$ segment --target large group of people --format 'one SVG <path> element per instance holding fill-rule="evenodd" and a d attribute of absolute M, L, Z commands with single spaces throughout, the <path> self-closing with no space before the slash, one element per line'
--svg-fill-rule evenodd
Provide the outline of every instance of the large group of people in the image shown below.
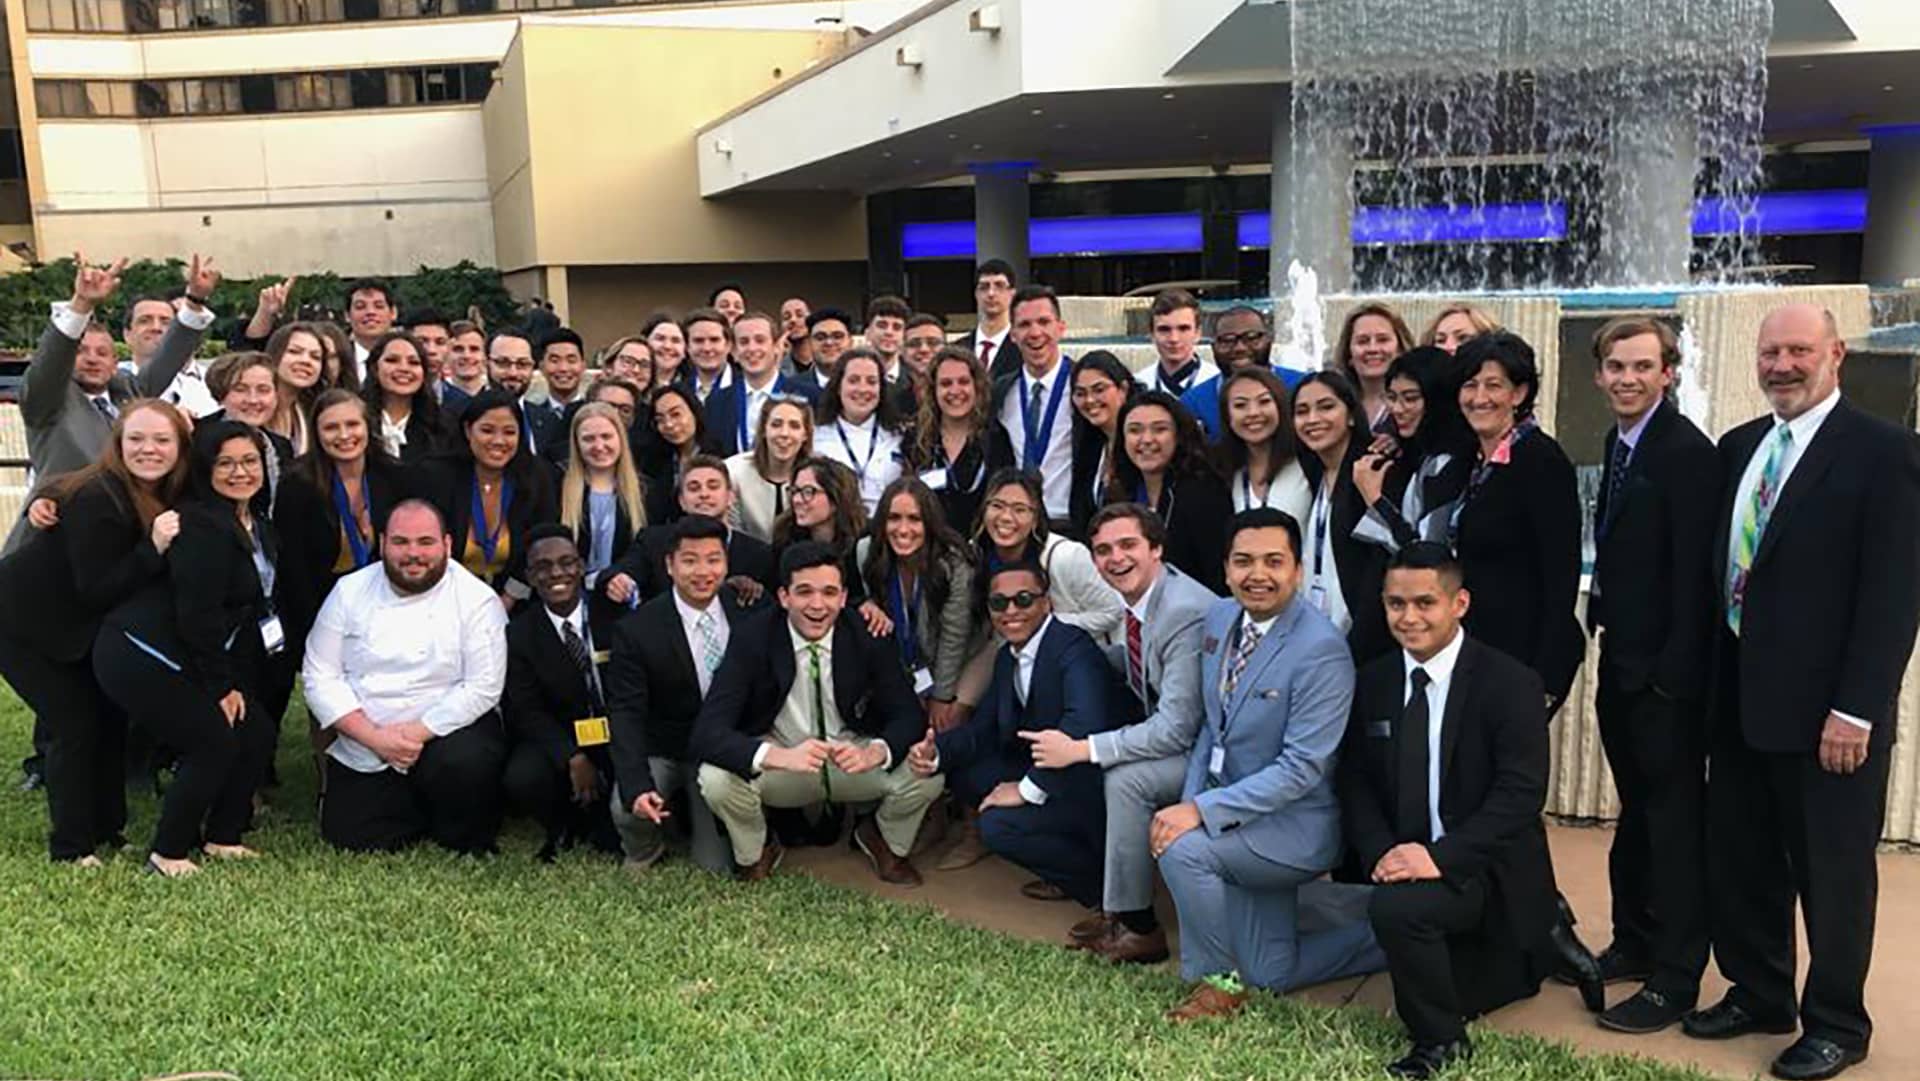
<path fill-rule="evenodd" d="M 320 834 L 344 850 L 385 851 L 428 840 L 458 853 L 491 854 L 509 813 L 538 823 L 543 861 L 575 846 L 605 851 L 639 874 L 671 851 L 750 883 L 774 874 L 789 847 L 849 841 L 884 883 L 912 888 L 930 849 L 944 871 L 997 855 L 1032 874 L 1022 894 L 1086 908 L 1065 944 L 1114 963 L 1158 963 L 1171 951 L 1153 904 L 1157 872 L 1180 919 L 1181 1022 L 1235 1013 L 1251 994 L 1385 970 L 1412 1047 L 1388 1071 L 1422 1079 L 1471 1054 L 1466 1021 L 1562 979 L 1611 1030 L 1716 1037 L 1799 1031 L 1771 1068 L 1789 1081 L 1832 1076 L 1866 1056 L 1872 1031 L 1863 999 L 1896 698 L 1920 616 L 1920 455 L 1913 435 L 1863 413 L 1839 392 L 1845 346 L 1827 312 L 1782 306 L 1759 328 L 1755 371 L 1773 411 L 1712 442 L 1668 400 L 1680 352 L 1665 322 L 1616 318 L 1594 339 L 1594 381 L 1611 411 L 1582 628 L 1582 510 L 1570 457 L 1534 417 L 1542 379 L 1531 346 L 1471 305 L 1451 305 L 1417 339 L 1391 306 L 1363 304 L 1344 319 L 1329 367 L 1311 374 L 1274 366 L 1271 317 L 1252 306 L 1213 312 L 1177 289 L 1150 307 L 1156 361 L 1138 374 L 1104 350 L 1068 358 L 1059 298 L 991 259 L 976 268 L 977 326 L 959 337 L 897 296 L 873 299 L 863 317 L 794 297 L 762 310 L 735 284 L 596 351 L 552 317 L 496 329 L 399 305 L 381 281 L 347 288 L 347 326 L 285 320 L 286 286 L 266 289 L 234 352 L 194 365 L 219 270 L 196 256 L 180 294 L 128 303 L 126 371 L 96 313 L 115 296 L 121 267 L 78 263 L 72 300 L 55 306 L 21 398 L 37 489 L 0 563 L 0 672 L 34 712 L 53 859 L 89 866 L 126 841 L 126 760 L 146 754 L 171 769 L 145 866 L 169 878 L 258 853 L 246 843 L 297 682 L 320 776 Z M 1612 943 L 1596 957 L 1575 936 L 1543 829 L 1550 722 L 1572 691 L 1590 628 L 1598 635 L 1597 711 L 1622 810 L 1611 853 Z M 1734 986 L 1717 1005 L 1697 1001 L 1710 951 Z M 1794 904 L 1804 907 L 1811 967 L 1796 998 Z M 1608 1007 L 1605 984 L 1640 984 Z"/>

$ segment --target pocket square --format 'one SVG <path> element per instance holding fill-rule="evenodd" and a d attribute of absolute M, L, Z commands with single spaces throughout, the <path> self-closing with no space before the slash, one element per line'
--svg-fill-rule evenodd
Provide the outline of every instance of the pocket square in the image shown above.
<path fill-rule="evenodd" d="M 1203 652 L 1209 654 L 1213 654 L 1217 652 L 1219 647 L 1220 641 L 1219 637 L 1207 636 L 1203 642 Z"/>
<path fill-rule="evenodd" d="M 1388 720 L 1378 720 L 1367 724 L 1367 736 L 1374 738 L 1392 738 L 1392 722 Z"/>

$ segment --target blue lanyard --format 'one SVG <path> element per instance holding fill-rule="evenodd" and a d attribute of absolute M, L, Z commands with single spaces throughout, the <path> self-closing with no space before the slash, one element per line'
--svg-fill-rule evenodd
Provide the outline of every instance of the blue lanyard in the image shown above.
<path fill-rule="evenodd" d="M 918 648 L 915 620 L 919 609 L 923 585 L 923 576 L 917 576 L 910 601 L 905 595 L 900 574 L 896 571 L 890 583 L 889 607 L 895 624 L 895 631 L 903 661 L 910 673 L 918 666 Z"/>
<path fill-rule="evenodd" d="M 490 566 L 494 562 L 500 536 L 505 527 L 512 498 L 512 480 L 503 474 L 501 491 L 499 519 L 490 530 L 486 528 L 484 506 L 479 482 L 476 474 L 472 481 L 471 496 L 471 532 L 480 544 L 486 564 Z"/>
<path fill-rule="evenodd" d="M 1025 440 L 1022 453 L 1023 467 L 1028 470 L 1039 470 L 1051 441 L 1051 435 L 1067 380 L 1057 367 L 1066 363 L 1062 356 L 1056 368 L 1054 385 L 1039 430 L 1035 429 L 1027 387 L 1019 387 L 1020 397 L 1019 403 Z"/>
<path fill-rule="evenodd" d="M 344 484 L 336 472 L 332 484 L 332 497 L 352 555 L 355 568 L 365 567 L 370 563 L 371 555 L 369 546 L 362 538 L 357 520 L 353 514 Z M 360 483 L 362 502 L 371 520 L 373 514 L 367 480 L 363 474 Z"/>
<path fill-rule="evenodd" d="M 864 484 L 867 471 L 876 452 L 880 433 L 877 421 L 874 422 L 874 429 L 871 434 L 868 450 L 864 461 L 856 463 L 854 455 L 843 424 L 836 419 L 835 426 L 840 441 L 847 454 L 849 465 L 854 467 L 859 480 Z"/>

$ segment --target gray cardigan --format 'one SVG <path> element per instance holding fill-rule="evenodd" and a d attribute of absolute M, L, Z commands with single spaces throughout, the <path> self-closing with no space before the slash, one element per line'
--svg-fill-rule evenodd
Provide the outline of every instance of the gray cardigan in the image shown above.
<path fill-rule="evenodd" d="M 928 664 L 934 681 L 931 698 L 941 701 L 953 701 L 962 671 L 978 645 L 972 602 L 973 567 L 965 558 L 953 553 L 946 563 L 950 587 L 945 602 L 937 612 L 932 609 L 932 599 L 922 591 L 915 620 L 920 636 L 919 653 Z M 872 543 L 871 537 L 861 537 L 856 544 L 856 565 L 863 568 Z M 885 607 L 886 597 L 869 598 Z"/>

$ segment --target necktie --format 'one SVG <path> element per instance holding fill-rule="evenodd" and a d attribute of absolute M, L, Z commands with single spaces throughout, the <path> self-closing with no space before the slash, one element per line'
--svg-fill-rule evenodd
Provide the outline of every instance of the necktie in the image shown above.
<path fill-rule="evenodd" d="M 1616 438 L 1610 462 L 1605 513 L 1601 524 L 1603 533 L 1619 512 L 1621 499 L 1628 473 L 1633 447 L 1624 440 Z"/>
<path fill-rule="evenodd" d="M 1430 718 L 1426 691 L 1432 679 L 1423 667 L 1415 667 L 1410 674 L 1412 693 L 1405 706 L 1397 734 L 1397 770 L 1396 831 L 1401 842 L 1430 842 L 1428 755 Z"/>
<path fill-rule="evenodd" d="M 103 395 L 91 399 L 96 411 L 102 415 L 110 424 L 116 420 L 118 415 L 117 410 L 107 396 Z"/>
<path fill-rule="evenodd" d="M 1044 387 L 1040 382 L 1034 381 L 1031 385 L 1029 396 L 1029 406 L 1025 428 L 1025 435 L 1027 443 L 1026 456 L 1037 465 L 1044 460 L 1048 447 L 1034 445 L 1041 437 L 1041 429 L 1044 423 L 1042 414 L 1045 404 L 1043 399 Z"/>
<path fill-rule="evenodd" d="M 1223 697 L 1230 697 L 1235 689 L 1262 637 L 1262 632 L 1250 622 L 1243 622 L 1238 645 L 1230 661 L 1223 687 Z"/>
<path fill-rule="evenodd" d="M 583 640 L 570 621 L 562 624 L 563 630 L 562 639 L 564 648 L 581 675 L 588 692 L 589 700 L 596 714 L 600 711 L 600 700 L 591 657 Z"/>
<path fill-rule="evenodd" d="M 717 621 L 711 606 L 700 617 L 696 625 L 701 644 L 702 654 L 702 676 L 700 680 L 703 696 L 710 685 L 711 680 L 721 661 L 722 653 L 717 633 Z"/>
<path fill-rule="evenodd" d="M 821 658 L 822 648 L 818 642 L 807 645 L 812 708 L 817 738 L 824 742 L 827 738 L 823 688 L 821 674 Z M 820 771 L 824 794 L 828 802 L 832 800 L 831 787 L 827 764 L 823 762 Z"/>
<path fill-rule="evenodd" d="M 1146 709 L 1151 711 L 1152 707 L 1149 699 L 1144 672 L 1143 647 L 1143 624 L 1130 610 L 1125 613 L 1128 685 L 1137 695 Z"/>
<path fill-rule="evenodd" d="M 1727 615 L 1728 626 L 1737 635 L 1740 631 L 1744 595 L 1750 571 L 1773 506 L 1777 499 L 1784 457 L 1792 442 L 1791 429 L 1786 423 L 1776 425 L 1768 445 L 1760 476 L 1750 499 L 1740 515 L 1732 564 Z"/>
<path fill-rule="evenodd" d="M 979 344 L 979 360 L 983 367 L 990 367 L 994 350 L 993 344 L 990 340 L 982 339 Z"/>

